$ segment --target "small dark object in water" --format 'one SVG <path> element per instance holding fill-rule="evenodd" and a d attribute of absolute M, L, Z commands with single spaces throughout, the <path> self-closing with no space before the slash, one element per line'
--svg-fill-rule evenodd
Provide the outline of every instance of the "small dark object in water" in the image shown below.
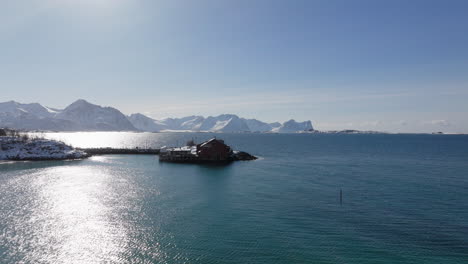
<path fill-rule="evenodd" d="M 342 190 L 340 187 L 340 205 L 342 205 Z"/>

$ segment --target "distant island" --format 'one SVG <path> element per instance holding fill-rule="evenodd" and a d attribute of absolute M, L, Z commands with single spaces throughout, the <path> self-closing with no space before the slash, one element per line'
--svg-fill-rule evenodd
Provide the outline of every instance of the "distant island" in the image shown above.
<path fill-rule="evenodd" d="M 333 130 L 327 131 L 311 130 L 303 132 L 305 133 L 324 134 L 390 134 L 387 132 L 378 131 L 366 130 L 358 130 L 350 129 L 346 129 L 344 130 Z"/>
<path fill-rule="evenodd" d="M 58 109 L 44 106 L 38 103 L 23 104 L 13 101 L 0 103 L 0 127 L 32 131 L 55 131 L 59 132 L 70 131 L 118 131 L 163 132 L 223 132 L 240 133 L 244 132 L 259 133 L 293 133 L 314 131 L 311 121 L 297 122 L 292 119 L 283 123 L 276 122 L 272 123 L 263 122 L 255 119 L 245 119 L 233 114 L 227 114 L 206 117 L 200 116 L 191 116 L 180 118 L 168 118 L 160 120 L 153 119 L 142 114 L 138 113 L 127 116 L 115 108 L 96 105 L 81 99 L 71 104 L 64 109 Z"/>

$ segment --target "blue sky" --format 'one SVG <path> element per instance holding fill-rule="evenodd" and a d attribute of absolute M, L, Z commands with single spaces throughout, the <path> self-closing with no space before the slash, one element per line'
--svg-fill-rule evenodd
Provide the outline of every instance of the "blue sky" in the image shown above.
<path fill-rule="evenodd" d="M 289 0 L 199 0 L 195 1 L 133 0 L 17 0 L 0 2 L 0 101 L 39 102 L 52 107 L 64 107 L 80 97 L 98 104 L 115 106 L 127 114 L 140 112 L 156 118 L 177 117 L 194 114 L 209 115 L 232 113 L 268 121 L 282 121 L 292 118 L 299 120 L 312 120 L 316 128 L 325 130 L 346 128 L 415 132 L 423 131 L 468 132 L 468 1 L 421 1 L 347 0 L 337 1 Z"/>

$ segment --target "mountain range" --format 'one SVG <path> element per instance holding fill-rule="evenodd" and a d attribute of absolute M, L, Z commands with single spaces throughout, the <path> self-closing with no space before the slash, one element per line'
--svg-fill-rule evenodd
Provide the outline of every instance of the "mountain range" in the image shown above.
<path fill-rule="evenodd" d="M 311 121 L 299 122 L 292 120 L 287 121 L 282 124 L 278 122 L 272 123 L 268 123 L 253 119 L 245 119 L 232 114 L 227 114 L 206 117 L 200 116 L 189 116 L 181 118 L 168 118 L 160 120 L 153 119 L 142 114 L 138 113 L 127 116 L 115 108 L 96 105 L 81 99 L 71 104 L 64 109 L 57 109 L 43 106 L 37 103 L 24 104 L 12 101 L 0 103 L 0 127 L 6 127 L 25 130 L 66 131 L 141 131 L 150 132 L 173 131 L 181 131 L 196 132 L 200 131 L 219 132 L 252 132 L 293 133 L 313 130 Z"/>

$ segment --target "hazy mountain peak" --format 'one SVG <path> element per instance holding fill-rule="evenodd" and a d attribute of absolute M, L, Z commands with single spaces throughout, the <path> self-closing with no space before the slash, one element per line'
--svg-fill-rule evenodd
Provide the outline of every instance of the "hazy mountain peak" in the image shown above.
<path fill-rule="evenodd" d="M 127 117 L 118 110 L 111 107 L 104 107 L 90 103 L 83 99 L 79 99 L 71 104 L 58 114 L 57 113 L 57 118 L 71 121 L 78 124 L 83 130 L 102 131 L 131 131 L 136 129 L 127 118 Z"/>
<path fill-rule="evenodd" d="M 88 100 L 83 99 L 79 99 L 77 100 L 73 103 L 72 104 L 76 103 L 87 104 L 92 104 L 87 101 Z"/>
<path fill-rule="evenodd" d="M 163 130 L 168 129 L 167 125 L 158 121 L 155 120 L 140 113 L 134 113 L 129 116 L 128 119 L 131 122 L 134 127 L 141 131 L 153 132 L 157 132 Z"/>
<path fill-rule="evenodd" d="M 282 133 L 292 133 L 302 131 L 306 131 L 313 130 L 313 127 L 311 121 L 297 122 L 293 119 L 290 120 L 285 122 L 279 127 L 273 129 L 272 131 Z"/>
<path fill-rule="evenodd" d="M 153 120 L 153 119 L 140 113 L 135 113 L 131 114 L 127 117 L 132 118 L 145 118 Z"/>
<path fill-rule="evenodd" d="M 239 118 L 237 115 L 233 114 L 222 114 L 215 117 L 222 118 Z"/>
<path fill-rule="evenodd" d="M 64 109 L 69 109 L 81 107 L 98 107 L 98 105 L 93 104 L 83 99 L 79 99 L 72 103 Z"/>
<path fill-rule="evenodd" d="M 11 113 L 13 116 L 18 115 L 22 115 L 26 114 L 39 117 L 39 118 L 43 118 L 52 116 L 52 114 L 43 106 L 38 103 L 34 103 L 24 104 L 14 101 L 7 101 L 9 102 L 0 103 L 0 112 L 5 113 Z"/>

